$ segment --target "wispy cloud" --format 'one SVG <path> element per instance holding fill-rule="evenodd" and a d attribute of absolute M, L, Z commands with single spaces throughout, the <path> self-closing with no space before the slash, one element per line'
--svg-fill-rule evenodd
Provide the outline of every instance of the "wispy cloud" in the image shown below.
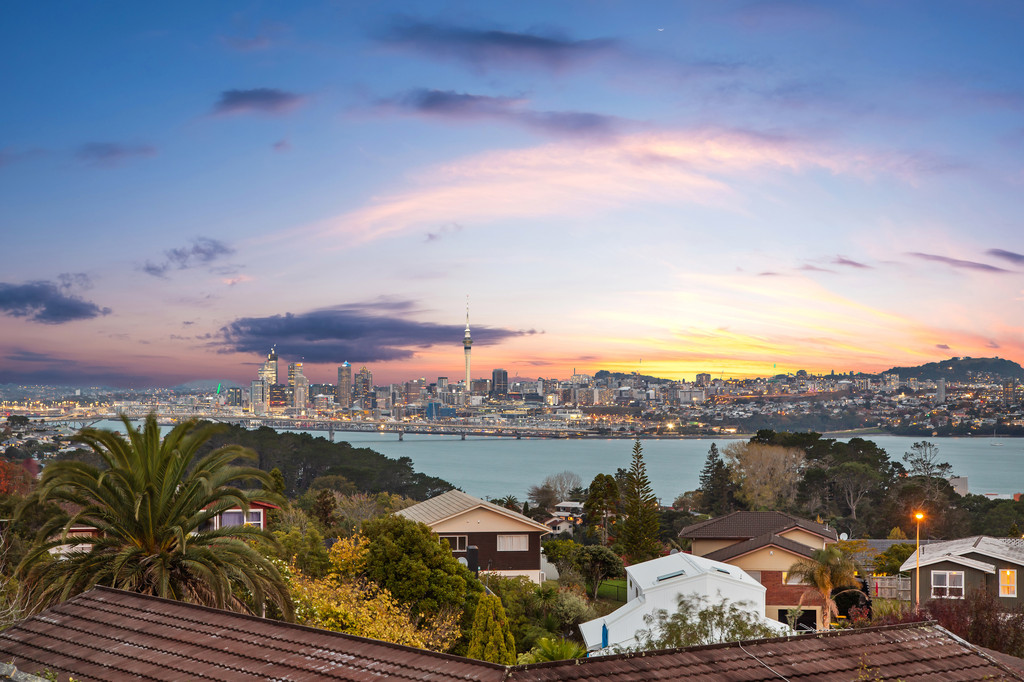
<path fill-rule="evenodd" d="M 390 46 L 409 49 L 434 57 L 454 59 L 465 62 L 475 67 L 541 67 L 556 70 L 590 61 L 596 57 L 616 51 L 619 47 L 616 41 L 608 39 L 574 40 L 561 37 L 535 34 L 470 28 L 408 20 L 399 20 L 378 36 L 379 41 Z"/>
<path fill-rule="evenodd" d="M 271 88 L 257 88 L 245 90 L 227 90 L 222 92 L 220 98 L 214 106 L 213 113 L 217 115 L 228 115 L 250 113 L 283 114 L 291 111 L 302 105 L 305 101 L 305 97 L 298 94 Z"/>
<path fill-rule="evenodd" d="M 409 319 L 418 310 L 415 301 L 385 299 L 363 303 L 346 304 L 304 313 L 240 318 L 222 328 L 215 343 L 223 352 L 264 353 L 272 346 L 288 356 L 302 358 L 309 363 L 380 362 L 408 359 L 435 344 L 449 344 L 462 338 L 462 326 L 419 322 Z M 509 338 L 535 333 L 531 331 L 521 331 L 476 325 L 473 329 L 474 344 L 495 344 Z"/>
<path fill-rule="evenodd" d="M 827 273 L 834 274 L 835 271 L 809 264 L 806 264 L 799 267 L 798 269 L 802 271 Z"/>
<path fill-rule="evenodd" d="M 73 290 L 89 288 L 90 280 L 85 274 L 62 274 L 57 281 L 34 281 L 18 284 L 0 282 L 0 312 L 10 317 L 18 317 L 42 324 L 59 324 L 105 316 L 112 312 L 110 308 L 103 307 L 74 295 Z"/>
<path fill-rule="evenodd" d="M 1016 265 L 1024 265 L 1024 254 L 1022 254 L 1002 249 L 990 249 L 985 252 L 988 255 L 1000 258 Z"/>
<path fill-rule="evenodd" d="M 926 261 L 940 263 L 956 269 L 962 269 L 1003 274 L 1011 272 L 1010 270 L 984 263 L 919 252 L 908 252 L 907 255 Z"/>
<path fill-rule="evenodd" d="M 75 151 L 75 156 L 79 161 L 92 166 L 109 168 L 118 166 L 125 162 L 133 159 L 154 157 L 157 153 L 157 149 L 151 145 L 131 145 L 112 142 L 94 142 L 82 145 Z"/>
<path fill-rule="evenodd" d="M 944 350 L 950 350 L 950 346 L 946 344 L 936 344 L 935 348 L 939 349 Z"/>
<path fill-rule="evenodd" d="M 140 269 L 144 272 L 156 277 L 165 277 L 169 270 L 183 270 L 195 267 L 206 266 L 221 258 L 235 253 L 235 249 L 219 240 L 205 237 L 201 237 L 192 241 L 190 245 L 165 251 L 163 261 L 159 263 L 146 262 Z"/>
<path fill-rule="evenodd" d="M 613 117 L 585 112 L 563 111 L 535 111 L 526 107 L 527 101 L 521 98 L 488 96 L 420 88 L 411 90 L 397 97 L 382 100 L 377 104 L 381 109 L 462 121 L 485 119 L 500 121 L 522 126 L 548 134 L 565 135 L 583 135 L 606 134 L 612 131 L 617 120 Z"/>
<path fill-rule="evenodd" d="M 848 267 L 859 269 L 872 269 L 872 266 L 841 256 L 837 256 L 832 262 L 833 264 Z"/>

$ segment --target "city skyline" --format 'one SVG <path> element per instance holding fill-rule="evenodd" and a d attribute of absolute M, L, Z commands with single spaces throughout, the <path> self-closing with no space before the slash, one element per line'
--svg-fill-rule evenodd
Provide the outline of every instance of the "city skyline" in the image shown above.
<path fill-rule="evenodd" d="M 273 346 L 286 362 L 302 364 L 309 383 L 335 383 L 340 364 L 371 368 L 376 383 L 463 375 L 465 295 L 471 296 L 473 376 L 561 377 L 602 369 L 690 380 L 698 371 L 738 378 L 797 371 L 879 371 L 957 356 L 998 356 L 1024 363 L 1024 212 L 1024 85 L 1023 6 L 1008 2 L 815 3 L 771 0 L 765 2 L 541 3 L 489 6 L 466 2 L 153 7 L 64 3 L 7 7 L 0 25 L 6 100 L 0 111 L 0 219 L 4 259 L 0 278 L 0 382 L 147 387 L 221 378 L 248 386 Z"/>

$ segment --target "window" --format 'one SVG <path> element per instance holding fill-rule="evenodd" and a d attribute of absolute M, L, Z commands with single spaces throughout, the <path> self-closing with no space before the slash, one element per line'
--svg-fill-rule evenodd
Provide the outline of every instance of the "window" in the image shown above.
<path fill-rule="evenodd" d="M 249 510 L 246 518 L 244 511 L 237 509 L 224 511 L 220 517 L 220 527 L 237 526 L 245 524 L 254 525 L 262 528 L 262 510 Z"/>
<path fill-rule="evenodd" d="M 467 536 L 463 535 L 446 535 L 440 537 L 440 542 L 448 544 L 453 552 L 465 552 L 467 548 Z"/>
<path fill-rule="evenodd" d="M 529 536 L 524 534 L 522 535 L 497 535 L 497 551 L 529 551 Z"/>
<path fill-rule="evenodd" d="M 1017 592 L 1016 569 L 999 569 L 999 597 L 1017 597 Z"/>
<path fill-rule="evenodd" d="M 789 572 L 782 572 L 782 580 L 783 584 L 790 585 L 805 585 L 804 581 L 799 576 Z"/>
<path fill-rule="evenodd" d="M 931 578 L 932 590 L 931 594 L 932 598 L 951 598 L 962 599 L 964 595 L 964 573 L 961 571 L 931 571 Z"/>

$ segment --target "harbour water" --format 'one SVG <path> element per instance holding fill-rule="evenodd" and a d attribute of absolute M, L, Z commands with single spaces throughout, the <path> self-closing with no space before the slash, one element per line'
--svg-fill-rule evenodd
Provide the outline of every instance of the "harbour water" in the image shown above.
<path fill-rule="evenodd" d="M 392 458 L 409 457 L 417 471 L 441 478 L 477 497 L 492 498 L 513 495 L 524 500 L 528 487 L 541 483 L 546 476 L 567 470 L 579 474 L 585 487 L 597 473 L 614 473 L 616 468 L 629 468 L 633 443 L 630 439 L 523 439 L 491 437 L 469 437 L 405 434 L 401 441 L 395 433 L 365 432 L 335 432 L 335 442 L 346 441 L 357 447 L 367 447 Z M 954 475 L 968 477 L 969 492 L 979 494 L 1009 494 L 1024 492 L 1024 439 L 1002 438 L 923 438 L 890 436 L 866 437 L 886 450 L 892 460 L 899 461 L 915 442 L 926 439 L 938 447 L 939 461 L 951 463 Z M 671 504 L 675 497 L 698 486 L 698 477 L 711 444 L 716 443 L 721 450 L 731 439 L 642 439 L 645 462 L 655 493 L 663 504 Z M 121 423 L 112 421 L 96 424 L 101 428 L 117 429 Z M 315 437 L 325 437 L 325 432 L 309 432 Z"/>

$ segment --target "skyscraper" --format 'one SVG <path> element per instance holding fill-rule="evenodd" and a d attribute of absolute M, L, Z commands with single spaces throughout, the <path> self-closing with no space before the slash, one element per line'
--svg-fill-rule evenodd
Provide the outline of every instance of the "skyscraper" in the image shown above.
<path fill-rule="evenodd" d="M 257 415 L 265 415 L 269 407 L 269 386 L 263 378 L 251 381 L 250 396 L 250 403 L 252 414 Z"/>
<path fill-rule="evenodd" d="M 466 321 L 466 325 L 463 343 L 464 347 L 465 363 L 465 376 L 466 400 L 468 404 L 471 389 L 471 350 L 472 342 L 469 323 L 469 306 L 467 297 Z"/>
<path fill-rule="evenodd" d="M 309 383 L 303 372 L 303 362 L 295 362 L 288 365 L 288 385 L 291 390 L 291 407 L 301 409 L 306 409 L 308 401 L 308 393 Z"/>
<path fill-rule="evenodd" d="M 359 403 L 361 409 L 368 410 L 374 407 L 375 392 L 373 382 L 373 375 L 364 365 L 353 379 L 353 400 Z"/>
<path fill-rule="evenodd" d="M 492 370 L 491 394 L 495 396 L 505 397 L 508 393 L 508 375 L 506 370 L 499 368 Z"/>
<path fill-rule="evenodd" d="M 258 378 L 267 381 L 268 386 L 272 386 L 278 383 L 278 357 L 276 351 L 276 347 L 272 347 L 271 351 L 268 354 L 267 359 L 258 371 Z"/>
<path fill-rule="evenodd" d="M 338 367 L 338 377 L 336 393 L 336 402 L 339 408 L 346 409 L 352 406 L 352 380 L 351 365 L 347 361 Z"/>

